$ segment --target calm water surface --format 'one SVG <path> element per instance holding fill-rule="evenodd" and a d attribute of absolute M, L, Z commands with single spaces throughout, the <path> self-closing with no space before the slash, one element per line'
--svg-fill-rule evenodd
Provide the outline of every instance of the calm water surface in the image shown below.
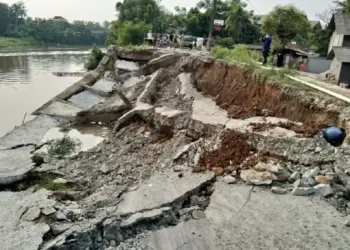
<path fill-rule="evenodd" d="M 16 51 L 0 51 L 0 137 L 22 123 L 25 114 L 27 113 L 26 121 L 33 118 L 30 113 L 50 99 L 77 81 L 79 77 L 58 77 L 53 75 L 52 72 L 70 72 L 83 71 L 84 62 L 89 53 L 89 49 L 65 49 L 61 50 L 55 49 L 48 49 L 44 50 Z"/>

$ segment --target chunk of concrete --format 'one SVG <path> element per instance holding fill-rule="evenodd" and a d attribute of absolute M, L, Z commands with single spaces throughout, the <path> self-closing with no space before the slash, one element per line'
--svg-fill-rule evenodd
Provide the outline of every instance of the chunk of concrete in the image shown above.
<path fill-rule="evenodd" d="M 29 221 L 33 221 L 39 218 L 40 216 L 41 211 L 39 207 L 35 206 L 30 208 L 23 214 L 22 219 Z"/>
<path fill-rule="evenodd" d="M 278 187 L 272 187 L 271 190 L 272 193 L 279 194 L 284 194 L 288 193 L 288 190 L 284 188 Z"/>
<path fill-rule="evenodd" d="M 315 191 L 316 189 L 316 193 L 322 195 L 323 197 L 327 197 L 333 195 L 334 193 L 334 192 L 331 186 L 329 185 L 331 184 L 319 184 L 315 186 L 314 187 Z"/>
<path fill-rule="evenodd" d="M 242 170 L 240 175 L 242 179 L 248 183 L 256 185 L 269 185 L 271 184 L 273 180 L 277 180 L 277 176 L 272 173 L 267 171 L 263 172 L 260 172 L 253 169 L 249 169 L 245 170 Z"/>
<path fill-rule="evenodd" d="M 223 176 L 223 181 L 228 184 L 235 184 L 237 182 L 236 178 L 233 177 L 229 175 L 228 175 L 224 177 Z"/>
<path fill-rule="evenodd" d="M 312 187 L 295 187 L 292 192 L 293 195 L 298 196 L 308 196 L 313 194 L 317 191 Z"/>
<path fill-rule="evenodd" d="M 172 209 L 169 207 L 164 207 L 162 208 L 156 209 L 149 211 L 144 212 L 136 213 L 132 215 L 127 219 L 121 223 L 121 227 L 129 227 L 141 221 L 149 220 L 153 220 L 156 219 L 162 215 L 166 212 L 170 211 Z"/>
<path fill-rule="evenodd" d="M 317 167 L 316 168 L 308 170 L 301 176 L 306 179 L 311 177 L 314 178 L 318 175 L 319 175 L 320 171 L 320 169 L 321 168 Z"/>
<path fill-rule="evenodd" d="M 148 181 L 144 183 L 135 191 L 124 194 L 121 202 L 118 206 L 116 212 L 120 214 L 130 214 L 142 211 L 149 210 L 169 205 L 179 199 L 186 198 L 191 192 L 195 191 L 208 181 L 211 181 L 214 177 L 213 173 L 197 174 L 193 174 L 187 170 L 182 178 L 179 178 L 177 173 L 171 172 L 168 175 L 164 174 L 157 174 L 151 177 Z"/>
<path fill-rule="evenodd" d="M 28 221 L 26 218 L 26 213 L 32 209 L 30 208 L 39 208 L 42 206 L 54 206 L 55 201 L 47 199 L 51 192 L 44 190 L 40 190 L 34 193 L 26 191 L 24 192 L 1 192 L 0 195 L 0 206 L 0 220 L 1 222 L 0 239 L 2 243 L 1 249 L 12 250 L 37 250 L 43 242 L 43 237 L 50 229 L 49 225 L 39 222 Z M 34 214 L 37 215 L 37 209 Z"/>
<path fill-rule="evenodd" d="M 29 145 L 27 144 L 39 145 L 41 144 L 41 140 L 45 133 L 50 129 L 59 125 L 60 121 L 51 117 L 45 115 L 41 115 L 28 122 L 21 126 L 16 128 L 4 136 L 0 140 L 0 150 L 4 149 L 8 149 L 20 145 Z"/>
<path fill-rule="evenodd" d="M 23 147 L 11 150 L 4 150 L 0 151 L 0 185 L 7 185 L 18 181 L 24 178 L 28 172 L 35 168 L 32 162 L 30 152 L 34 150 L 34 146 L 26 146 L 28 147 Z"/>

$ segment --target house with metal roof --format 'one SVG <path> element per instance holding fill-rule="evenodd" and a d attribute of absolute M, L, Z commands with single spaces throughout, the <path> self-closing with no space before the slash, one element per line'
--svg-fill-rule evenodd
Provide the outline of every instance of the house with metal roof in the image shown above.
<path fill-rule="evenodd" d="M 333 75 L 338 83 L 350 86 L 350 14 L 338 13 L 333 14 L 332 22 L 334 23 L 335 29 L 330 40 L 327 58 L 332 60 L 332 61 L 329 73 Z"/>

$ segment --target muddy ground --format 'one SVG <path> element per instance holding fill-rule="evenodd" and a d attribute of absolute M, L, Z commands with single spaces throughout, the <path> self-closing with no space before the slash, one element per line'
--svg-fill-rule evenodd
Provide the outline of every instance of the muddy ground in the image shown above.
<path fill-rule="evenodd" d="M 47 225 L 41 243 L 32 249 L 238 249 L 237 244 L 249 249 L 281 249 L 294 244 L 292 239 L 277 241 L 278 234 L 261 233 L 256 230 L 250 244 L 245 237 L 232 237 L 233 243 L 228 241 L 232 228 L 239 227 L 239 213 L 245 214 L 245 206 L 250 212 L 240 219 L 246 220 L 250 214 L 261 213 L 263 219 L 257 219 L 256 229 L 267 223 L 277 211 L 269 206 L 285 206 L 286 217 L 303 204 L 308 204 L 311 212 L 315 208 L 323 215 L 322 223 L 326 223 L 334 212 L 345 217 L 350 211 L 350 170 L 347 163 L 350 159 L 350 149 L 347 144 L 336 150 L 316 134 L 326 124 L 343 124 L 342 114 L 347 112 L 344 104 L 319 93 L 292 86 L 269 84 L 256 79 L 244 68 L 208 58 L 189 56 L 167 55 L 174 63 L 164 69 L 154 69 L 152 73 L 127 90 L 133 103 L 134 110 L 114 109 L 107 122 L 95 121 L 106 129 L 103 142 L 89 150 L 69 157 L 43 156 L 43 163 L 25 178 L 2 189 L 12 193 L 31 192 L 36 193 L 44 191 L 38 185 L 54 182 L 62 184 L 59 190 L 52 189 L 47 196 L 55 205 L 49 204 L 50 212 L 39 206 L 39 214 L 28 220 Z M 332 227 L 331 223 L 318 235 L 344 235 L 341 240 L 326 242 L 327 236 L 317 244 L 318 249 L 323 248 L 330 242 L 342 248 L 348 241 L 348 231 L 340 226 Z M 290 225 L 277 225 L 301 240 L 306 226 L 302 223 L 292 230 Z M 308 218 L 316 231 L 320 222 L 310 214 L 306 214 L 306 207 L 303 214 L 294 214 L 303 219 Z M 250 197 L 264 208 L 265 213 L 249 207 Z M 313 242 L 306 241 L 307 248 L 297 245 L 297 249 L 312 249 Z M 322 203 L 315 203 L 304 200 L 313 198 L 300 196 L 312 196 Z M 224 211 L 229 220 L 219 218 L 220 211 Z M 96 115 L 84 119 L 90 123 Z M 275 200 L 278 195 L 289 197 Z M 237 207 L 231 207 L 233 202 L 237 202 Z M 268 203 L 261 203 L 262 196 Z M 106 100 L 106 106 L 113 102 Z M 118 99 L 113 95 L 110 100 Z M 252 226 L 255 222 L 246 222 Z"/>

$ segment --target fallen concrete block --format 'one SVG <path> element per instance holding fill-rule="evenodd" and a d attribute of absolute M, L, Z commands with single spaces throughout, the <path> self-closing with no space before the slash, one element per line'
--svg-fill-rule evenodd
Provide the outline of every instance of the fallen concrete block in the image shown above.
<path fill-rule="evenodd" d="M 0 150 L 4 149 L 8 149 L 20 145 L 37 145 L 37 146 L 41 144 L 41 140 L 47 131 L 52 128 L 66 121 L 55 119 L 46 115 L 42 115 L 37 117 L 32 120 L 27 122 L 23 125 L 15 129 L 8 133 L 0 139 Z"/>
<path fill-rule="evenodd" d="M 20 180 L 24 178 L 27 174 L 29 172 L 34 169 L 34 165 L 31 159 L 31 154 L 30 152 L 34 150 L 35 146 L 28 146 L 22 147 L 16 149 L 8 150 L 0 150 L 0 185 L 6 185 L 11 184 Z"/>
<path fill-rule="evenodd" d="M 50 116 L 61 118 L 71 121 L 74 121 L 77 115 L 81 110 L 82 112 L 82 108 L 77 107 L 67 103 L 66 102 L 56 101 L 41 110 L 40 113 L 43 114 Z"/>
<path fill-rule="evenodd" d="M 146 182 L 142 184 L 136 191 L 126 193 L 121 197 L 123 199 L 117 208 L 116 213 L 122 215 L 135 213 L 140 211 L 144 211 L 166 206 L 180 199 L 184 199 L 189 195 L 203 185 L 214 178 L 213 173 L 198 174 L 194 175 L 187 171 L 182 178 L 179 178 L 177 173 L 172 172 L 168 174 L 157 174 L 153 176 Z"/>

